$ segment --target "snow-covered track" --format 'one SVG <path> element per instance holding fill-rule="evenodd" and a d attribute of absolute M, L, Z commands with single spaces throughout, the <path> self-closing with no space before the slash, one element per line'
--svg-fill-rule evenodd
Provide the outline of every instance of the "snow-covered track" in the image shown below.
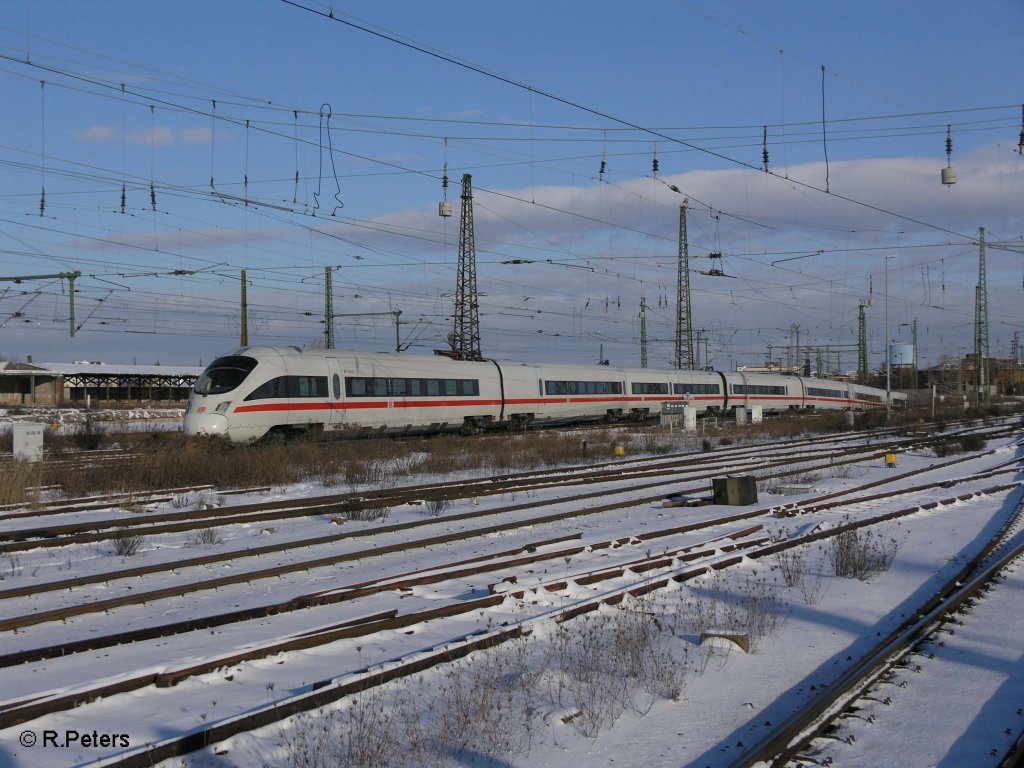
<path fill-rule="evenodd" d="M 902 691 L 925 688 L 919 679 L 906 680 L 906 670 L 914 677 L 925 671 L 928 662 L 918 662 L 918 657 L 934 660 L 952 641 L 948 637 L 964 633 L 965 615 L 991 591 L 999 590 L 1007 569 L 1017 571 L 1017 586 L 1024 580 L 1024 502 L 996 537 L 921 608 L 885 637 L 867 654 L 856 661 L 796 713 L 778 725 L 731 764 L 731 768 L 747 768 L 758 765 L 791 766 L 846 764 L 855 759 L 858 738 L 880 740 L 876 730 L 885 728 L 887 717 L 879 711 L 899 705 L 904 711 L 915 709 L 913 692 L 908 695 Z M 988 754 L 992 767 L 1020 764 L 1024 724 L 1018 705 L 1011 705 L 1004 718 L 1003 738 L 996 737 Z M 907 718 L 900 718 L 900 731 L 890 736 L 894 756 L 906 741 Z M 969 764 L 978 766 L 981 755 L 975 754 Z M 956 708 L 956 703 L 950 700 L 947 713 Z M 942 690 L 948 690 L 947 679 L 941 680 Z M 1017 706 L 1017 719 L 1008 713 Z M 1002 588 L 1003 596 L 1015 590 Z M 1012 593 L 1007 609 L 1014 605 Z M 925 690 L 920 696 L 934 695 Z"/>

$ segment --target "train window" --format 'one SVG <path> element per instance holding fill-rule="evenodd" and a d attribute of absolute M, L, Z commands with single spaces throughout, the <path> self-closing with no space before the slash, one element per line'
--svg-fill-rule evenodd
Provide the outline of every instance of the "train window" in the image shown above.
<path fill-rule="evenodd" d="M 594 381 L 545 381 L 545 394 L 551 395 L 598 394 L 622 394 L 622 382 Z"/>
<path fill-rule="evenodd" d="M 632 382 L 632 394 L 668 394 L 668 383 L 654 383 Z"/>
<path fill-rule="evenodd" d="M 286 377 L 279 377 L 269 380 L 263 383 L 252 392 L 246 396 L 245 400 L 254 400 L 278 398 L 286 398 L 287 394 Z"/>
<path fill-rule="evenodd" d="M 328 386 L 326 376 L 282 376 L 266 381 L 246 396 L 245 400 L 297 398 L 328 398 Z"/>
<path fill-rule="evenodd" d="M 199 394 L 204 395 L 222 394 L 236 389 L 246 378 L 256 366 L 257 362 L 254 358 L 238 355 L 233 355 L 215 359 L 203 372 L 195 384 L 194 391 Z"/>
<path fill-rule="evenodd" d="M 288 377 L 288 383 L 289 397 L 322 398 L 328 398 L 327 378 L 324 376 L 296 376 L 294 377 Z"/>
<path fill-rule="evenodd" d="M 720 388 L 719 384 L 703 383 L 673 383 L 673 394 L 720 394 Z"/>
<path fill-rule="evenodd" d="M 340 379 L 339 375 L 334 374 L 332 382 L 333 386 L 334 399 L 336 400 L 340 399 L 341 396 Z"/>
<path fill-rule="evenodd" d="M 345 381 L 346 385 L 346 395 L 350 397 L 383 397 L 387 396 L 387 379 L 383 378 L 351 377 L 346 377 Z"/>
<path fill-rule="evenodd" d="M 732 386 L 733 394 L 758 395 L 783 395 L 787 394 L 785 386 L 779 385 L 754 385 L 736 384 Z"/>
<path fill-rule="evenodd" d="M 840 390 L 826 389 L 822 388 L 808 387 L 807 392 L 808 396 L 817 397 L 844 398 L 846 397 L 845 393 Z"/>
<path fill-rule="evenodd" d="M 348 397 L 403 397 L 414 396 L 450 397 L 462 395 L 478 396 L 480 392 L 479 380 L 441 379 L 371 378 L 355 377 L 345 377 L 346 393 Z"/>
<path fill-rule="evenodd" d="M 876 402 L 882 402 L 883 398 L 879 395 L 874 395 L 866 392 L 860 391 L 854 391 L 857 398 L 865 401 Z"/>

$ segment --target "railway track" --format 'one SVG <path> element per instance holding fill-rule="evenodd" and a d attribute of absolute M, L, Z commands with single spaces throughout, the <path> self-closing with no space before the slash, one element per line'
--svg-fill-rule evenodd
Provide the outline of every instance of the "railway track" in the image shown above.
<path fill-rule="evenodd" d="M 136 535 L 152 535 L 215 527 L 231 523 L 261 523 L 315 514 L 345 514 L 363 509 L 396 506 L 418 501 L 446 502 L 472 497 L 527 493 L 555 484 L 600 484 L 611 480 L 631 482 L 678 471 L 664 482 L 687 481 L 685 470 L 700 467 L 702 479 L 735 472 L 756 473 L 760 476 L 773 469 L 779 470 L 773 477 L 785 477 L 784 468 L 802 457 L 809 461 L 797 471 L 804 472 L 877 457 L 930 444 L 936 438 L 886 435 L 884 445 L 864 445 L 861 438 L 848 436 L 814 438 L 783 443 L 732 448 L 705 454 L 610 463 L 581 469 L 519 473 L 469 482 L 463 480 L 428 484 L 383 491 L 362 491 L 271 503 L 264 502 L 230 507 L 210 504 L 204 509 L 139 514 L 139 509 L 169 501 L 171 492 L 140 499 L 126 494 L 133 510 L 108 519 L 80 521 L 34 528 L 13 523 L 0 533 L 0 554 L 24 551 L 38 547 L 57 547 L 110 540 L 112 530 L 129 529 Z M 105 508 L 101 500 L 93 506 L 74 503 L 67 507 L 51 507 L 43 513 L 49 515 Z M 33 512 L 8 513 L 7 520 L 34 520 Z M 773 463 L 762 459 L 764 452 L 777 449 L 783 452 Z M 985 427 L 975 432 L 995 436 L 1006 432 Z M 823 455 L 816 446 L 830 444 L 829 451 Z M 845 449 L 830 446 L 854 443 Z"/>
<path fill-rule="evenodd" d="M 930 713 L 935 692 L 947 690 L 950 676 L 960 664 L 957 636 L 970 634 L 970 611 L 992 592 L 1000 592 L 991 611 L 1016 611 L 1016 604 L 1012 591 L 1024 581 L 1024 501 L 997 536 L 917 611 L 807 703 L 733 763 L 730 768 L 744 768 L 757 765 L 794 766 L 843 764 L 857 759 L 857 741 L 887 742 L 895 754 L 906 738 L 907 716 L 898 717 L 900 732 L 881 736 L 865 732 L 882 730 L 896 718 L 884 711 L 889 708 Z M 955 764 L 980 766 L 986 757 L 993 766 L 1021 765 L 1024 723 L 1020 722 L 1020 697 L 993 691 L 993 700 L 1003 699 L 992 714 L 997 723 L 972 723 L 968 726 L 982 732 L 979 742 L 989 744 L 987 750 L 963 745 L 951 755 L 943 744 L 930 760 L 952 759 Z M 968 720 L 975 717 L 975 708 L 950 699 L 942 712 L 952 731 L 959 733 L 954 723 L 957 709 L 963 709 Z M 1020 691 L 1020 679 L 1012 684 Z M 917 747 L 928 752 L 929 744 Z M 1013 659 L 1020 650 L 1010 650 Z"/>
<path fill-rule="evenodd" d="M 80 717 L 94 700 L 116 701 L 134 693 L 226 680 L 250 674 L 267 661 L 342 645 L 351 658 L 353 644 L 368 644 L 383 634 L 407 639 L 389 647 L 384 657 L 402 660 L 374 673 L 360 651 L 349 672 L 303 682 L 301 694 L 256 707 L 244 718 L 225 715 L 208 727 L 123 756 L 125 765 L 145 765 L 248 730 L 339 697 L 529 633 L 528 622 L 569 618 L 630 594 L 638 594 L 732 564 L 742 557 L 759 558 L 782 546 L 764 531 L 767 521 L 790 516 L 836 514 L 845 494 L 847 504 L 870 504 L 865 484 L 790 505 L 779 505 L 684 522 L 668 519 L 678 511 L 656 513 L 660 525 L 651 524 L 649 508 L 665 494 L 663 485 L 638 472 L 628 482 L 661 488 L 658 494 L 612 495 L 607 488 L 579 495 L 572 477 L 559 486 L 559 497 L 488 510 L 490 526 L 466 528 L 477 513 L 418 521 L 413 527 L 383 526 L 361 532 L 368 546 L 283 567 L 276 563 L 243 574 L 207 579 L 197 590 L 185 589 L 196 580 L 190 569 L 229 563 L 234 571 L 242 562 L 237 554 L 176 564 L 183 582 L 158 590 L 132 587 L 130 597 L 92 599 L 81 592 L 91 584 L 104 584 L 103 592 L 166 570 L 156 565 L 53 583 L 41 591 L 68 592 L 74 605 L 45 611 L 38 605 L 0 626 L 8 650 L 16 636 L 18 648 L 0 656 L 0 666 L 31 679 L 33 668 L 62 669 L 60 689 L 39 689 L 0 705 L 0 729 Z M 232 585 L 282 580 L 287 574 L 346 568 L 356 563 L 376 577 L 316 582 L 313 588 L 228 611 L 202 611 L 176 622 L 154 622 L 146 613 L 162 615 L 168 600 L 190 591 L 218 594 L 217 603 L 237 601 Z M 913 499 L 953 487 L 952 462 L 926 469 L 944 477 L 900 490 L 909 505 L 896 511 L 906 516 L 958 500 L 947 496 L 917 504 Z M 456 546 L 459 541 L 474 543 L 481 553 L 411 570 L 400 566 L 417 550 Z M 625 535 L 601 538 L 588 531 L 629 509 L 638 510 L 647 518 Z M 989 463 L 982 475 L 987 493 L 1005 493 L 1013 483 L 990 484 L 1015 468 L 1015 459 Z M 216 632 L 222 653 L 188 661 L 190 638 Z M 482 613 L 498 617 L 509 602 L 516 606 L 500 630 L 467 629 L 466 618 Z M 0 598 L 8 608 L 39 592 L 37 586 L 0 591 Z M 79 635 L 60 643 L 24 642 L 59 623 L 62 635 Z M 564 599 L 569 583 L 605 595 L 601 600 Z M 526 607 L 541 593 L 558 594 L 559 609 Z M 352 537 L 349 532 L 330 541 L 301 540 L 296 549 L 336 544 Z M 117 632 L 103 631 L 110 615 L 138 628 Z M 559 482 L 549 474 L 544 485 L 531 486 L 531 494 Z M 962 482 L 978 484 L 977 473 L 967 472 Z M 893 519 L 893 510 L 864 519 Z M 281 591 L 257 586 L 259 597 Z M 161 659 L 159 672 L 151 670 L 154 654 Z M 245 555 L 257 559 L 272 554 L 269 550 Z M 554 526 L 564 531 L 559 535 L 541 533 Z M 692 479 L 695 489 L 707 489 L 701 479 Z M 499 526 L 493 523 L 502 514 L 509 518 Z M 979 491 L 961 493 L 962 502 Z M 484 549 L 488 540 L 504 545 Z M 444 648 L 432 655 L 427 646 Z M 552 508 L 538 515 L 538 506 Z"/>

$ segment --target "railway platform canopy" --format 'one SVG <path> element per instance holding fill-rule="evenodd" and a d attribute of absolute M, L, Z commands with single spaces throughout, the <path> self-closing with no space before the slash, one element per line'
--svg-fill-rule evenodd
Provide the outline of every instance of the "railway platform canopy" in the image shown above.
<path fill-rule="evenodd" d="M 131 405 L 151 403 L 183 403 L 202 370 L 202 367 L 150 365 L 120 365 L 86 361 L 67 363 L 17 363 L 3 360 L 0 364 L 0 406 L 13 407 L 26 406 L 111 405 Z"/>

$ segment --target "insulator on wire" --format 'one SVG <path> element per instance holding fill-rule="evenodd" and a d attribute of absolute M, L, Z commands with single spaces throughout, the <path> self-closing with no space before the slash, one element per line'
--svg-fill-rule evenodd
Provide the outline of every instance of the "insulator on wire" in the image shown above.
<path fill-rule="evenodd" d="M 442 180 L 442 185 L 444 196 L 444 200 L 439 203 L 439 217 L 448 218 L 452 216 L 452 205 L 447 199 L 447 194 L 449 179 L 447 161 L 444 162 L 444 170 Z"/>
<path fill-rule="evenodd" d="M 951 125 L 947 125 L 946 149 L 947 159 L 947 167 L 942 169 L 941 176 L 942 184 L 949 186 L 955 184 L 957 180 L 957 174 L 955 169 L 951 165 L 951 155 L 953 146 L 951 132 Z"/>
<path fill-rule="evenodd" d="M 1019 138 L 1018 151 L 1019 154 L 1024 154 L 1024 105 L 1022 105 L 1022 122 L 1020 134 Z"/>
<path fill-rule="evenodd" d="M 152 210 L 156 212 L 156 201 L 155 188 L 152 180 L 150 184 L 151 206 Z"/>
<path fill-rule="evenodd" d="M 652 163 L 652 169 L 653 175 L 656 179 L 659 169 L 659 162 L 657 154 L 657 144 L 655 143 L 654 147 L 654 151 Z"/>
<path fill-rule="evenodd" d="M 767 128 L 768 127 L 764 126 L 763 133 L 763 148 L 762 152 L 763 166 L 763 170 L 767 173 L 769 166 L 769 154 L 767 146 Z"/>
<path fill-rule="evenodd" d="M 126 186 L 124 182 L 122 183 L 121 202 L 121 213 L 124 214 L 126 207 Z"/>
<path fill-rule="evenodd" d="M 41 190 L 41 196 L 39 210 L 40 211 L 39 215 L 42 217 L 45 211 L 45 186 Z"/>

